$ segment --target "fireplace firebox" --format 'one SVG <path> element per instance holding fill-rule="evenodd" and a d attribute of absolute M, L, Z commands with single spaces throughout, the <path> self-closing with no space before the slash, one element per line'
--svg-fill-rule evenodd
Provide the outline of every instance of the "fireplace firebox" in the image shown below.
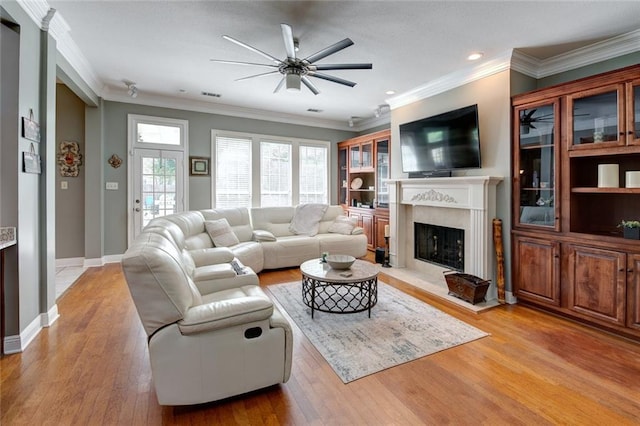
<path fill-rule="evenodd" d="M 419 260 L 435 264 L 462 272 L 464 271 L 464 230 L 454 228 L 414 222 L 414 257 Z"/>

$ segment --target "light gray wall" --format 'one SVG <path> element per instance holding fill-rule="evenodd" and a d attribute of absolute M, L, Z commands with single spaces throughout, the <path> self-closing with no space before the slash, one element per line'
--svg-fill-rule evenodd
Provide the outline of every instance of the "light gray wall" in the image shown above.
<path fill-rule="evenodd" d="M 85 187 L 86 161 L 83 161 L 77 177 L 62 177 L 57 166 L 55 175 L 56 219 L 55 229 L 57 237 L 55 247 L 56 259 L 73 258 L 85 258 Z M 56 107 L 58 113 L 56 117 L 56 146 L 65 141 L 78 142 L 83 160 L 86 156 L 84 137 L 85 137 L 85 103 L 79 98 L 64 84 L 57 84 Z M 68 189 L 62 189 L 60 185 L 63 181 L 67 183 Z"/>
<path fill-rule="evenodd" d="M 404 123 L 474 104 L 478 105 L 482 168 L 455 171 L 453 176 L 473 176 L 486 175 L 503 177 L 504 181 L 497 186 L 497 217 L 503 221 L 503 236 L 505 251 L 505 274 L 507 291 L 511 289 L 510 278 L 510 259 L 511 197 L 511 149 L 510 116 L 511 105 L 510 94 L 510 71 L 504 71 L 499 73 L 431 97 L 391 111 L 392 148 L 392 178 L 407 178 L 402 172 L 399 138 L 399 126 Z"/>
<path fill-rule="evenodd" d="M 331 163 L 331 188 L 337 188 L 337 151 L 334 144 L 356 135 L 356 133 L 322 128 L 227 116 L 214 114 L 107 101 L 104 105 L 104 152 L 102 162 L 106 164 L 106 160 L 114 153 L 125 160 L 122 166 L 117 169 L 106 167 L 104 173 L 104 181 L 119 182 L 119 191 L 104 191 L 104 255 L 115 255 L 124 253 L 127 247 L 127 159 L 127 114 L 137 114 L 188 120 L 189 124 L 189 156 L 211 157 L 211 129 L 330 141 L 332 142 Z M 189 209 L 193 210 L 211 208 L 211 177 L 191 176 L 188 181 L 189 195 Z M 331 202 L 336 204 L 337 196 L 334 189 Z"/>
<path fill-rule="evenodd" d="M 19 97 L 19 34 L 2 23 L 1 27 L 0 42 L 0 97 L 1 101 L 0 132 L 0 226 L 18 226 L 18 189 L 19 157 L 17 141 L 19 137 L 18 130 L 19 117 L 18 113 Z M 16 334 L 19 329 L 19 313 L 17 309 L 19 305 L 18 270 L 18 250 L 15 245 L 5 250 L 5 262 L 3 272 L 5 279 L 5 317 L 3 321 L 7 335 Z M 4 10 L 1 16 L 6 17 Z"/>
<path fill-rule="evenodd" d="M 5 283 L 9 300 L 6 306 L 6 332 L 8 336 L 22 333 L 31 323 L 40 326 L 42 320 L 39 316 L 54 304 L 51 295 L 55 292 L 54 282 L 49 280 L 53 265 L 48 265 L 48 256 L 52 255 L 53 239 L 47 239 L 52 229 L 48 221 L 55 219 L 54 212 L 50 212 L 52 219 L 47 219 L 47 206 L 54 205 L 48 189 L 43 183 L 47 178 L 47 163 L 43 164 L 43 175 L 23 173 L 21 153 L 30 150 L 32 142 L 16 134 L 1 143 L 17 146 L 17 155 L 10 161 L 17 165 L 17 173 L 9 178 L 8 186 L 14 186 L 5 192 L 5 170 L 3 166 L 2 220 L 14 220 L 10 216 L 15 215 L 17 230 L 17 274 Z M 47 116 L 55 120 L 55 59 L 55 41 L 42 36 L 40 30 L 15 1 L 2 2 L 2 17 L 20 26 L 19 45 L 11 38 L 9 53 L 17 47 L 19 51 L 18 69 L 19 73 L 17 108 L 17 117 L 29 117 L 32 110 L 35 121 L 41 124 L 42 143 L 33 143 L 35 151 L 46 159 L 48 152 L 47 140 L 52 140 L 51 130 L 56 125 L 47 120 Z M 19 120 L 14 117 L 8 124 L 19 130 Z M 19 195 L 15 203 L 11 199 L 13 190 Z M 3 37 L 2 59 L 4 63 L 5 54 Z M 11 205 L 5 207 L 6 197 L 10 199 Z"/>

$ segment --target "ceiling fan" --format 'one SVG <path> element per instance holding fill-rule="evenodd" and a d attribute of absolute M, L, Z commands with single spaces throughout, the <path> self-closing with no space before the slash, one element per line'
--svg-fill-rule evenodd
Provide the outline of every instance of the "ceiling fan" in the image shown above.
<path fill-rule="evenodd" d="M 273 93 L 278 92 L 286 83 L 286 89 L 292 91 L 299 91 L 301 82 L 315 95 L 321 93 L 307 77 L 313 77 L 347 86 L 354 87 L 357 83 L 327 74 L 318 71 L 361 69 L 372 69 L 372 63 L 333 64 L 315 65 L 317 61 L 340 51 L 354 44 L 351 39 L 346 38 L 311 55 L 304 58 L 298 58 L 296 55 L 298 40 L 294 38 L 292 28 L 288 24 L 282 23 L 281 25 L 283 40 L 287 56 L 283 61 L 256 48 L 227 35 L 223 35 L 223 38 L 260 55 L 270 60 L 274 64 L 267 64 L 211 59 L 211 61 L 218 63 L 263 67 L 273 69 L 270 71 L 237 79 L 239 81 L 281 73 L 282 78 Z"/>

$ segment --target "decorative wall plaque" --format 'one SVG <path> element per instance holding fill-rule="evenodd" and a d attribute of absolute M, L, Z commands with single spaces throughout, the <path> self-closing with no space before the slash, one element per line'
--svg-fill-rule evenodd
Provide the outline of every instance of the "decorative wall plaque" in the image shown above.
<path fill-rule="evenodd" d="M 122 162 L 122 159 L 115 154 L 114 154 L 108 159 L 108 163 L 114 168 L 117 168 L 121 166 Z"/>
<path fill-rule="evenodd" d="M 77 177 L 79 173 L 79 168 L 82 163 L 82 156 L 79 152 L 79 146 L 77 142 L 70 142 L 66 141 L 60 143 L 60 149 L 58 155 L 58 162 L 61 176 L 66 177 Z"/>

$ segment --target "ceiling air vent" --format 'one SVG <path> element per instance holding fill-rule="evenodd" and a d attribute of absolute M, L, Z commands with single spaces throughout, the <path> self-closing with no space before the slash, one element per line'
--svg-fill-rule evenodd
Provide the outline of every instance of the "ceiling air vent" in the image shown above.
<path fill-rule="evenodd" d="M 322 110 L 313 108 L 309 108 L 308 110 L 307 108 L 307 112 L 320 113 L 322 112 Z"/>
<path fill-rule="evenodd" d="M 200 93 L 204 96 L 219 98 L 221 97 L 221 94 L 214 93 L 210 92 L 203 91 Z"/>

